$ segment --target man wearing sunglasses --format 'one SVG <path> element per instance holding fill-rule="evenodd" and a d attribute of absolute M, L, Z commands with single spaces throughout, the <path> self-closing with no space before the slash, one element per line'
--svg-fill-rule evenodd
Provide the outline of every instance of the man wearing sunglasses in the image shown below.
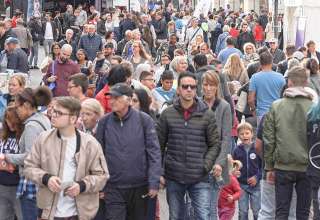
<path fill-rule="evenodd" d="M 161 182 L 167 186 L 167 199 L 169 207 L 169 219 L 182 219 L 185 213 L 185 204 L 184 199 L 187 192 L 192 201 L 191 203 L 195 211 L 195 219 L 200 220 L 206 220 L 210 219 L 210 192 L 209 174 L 220 151 L 220 141 L 215 118 L 214 112 L 208 108 L 204 102 L 196 98 L 196 93 L 197 83 L 195 75 L 187 72 L 179 75 L 177 92 L 178 96 L 173 102 L 173 105 L 164 110 L 161 115 L 157 127 L 158 135 L 161 148 L 164 155 L 165 161 L 164 168 L 165 166 L 164 178 Z"/>
<path fill-rule="evenodd" d="M 41 133 L 35 141 L 32 150 L 25 159 L 24 167 L 25 167 L 24 173 L 26 177 L 36 183 L 40 187 L 37 193 L 38 219 L 67 219 L 71 220 L 84 219 L 93 219 L 99 207 L 99 192 L 104 186 L 109 175 L 104 155 L 101 147 L 95 138 L 88 134 L 78 131 L 75 127 L 81 108 L 79 101 L 71 97 L 57 97 L 55 101 L 52 111 L 51 123 L 54 129 Z"/>

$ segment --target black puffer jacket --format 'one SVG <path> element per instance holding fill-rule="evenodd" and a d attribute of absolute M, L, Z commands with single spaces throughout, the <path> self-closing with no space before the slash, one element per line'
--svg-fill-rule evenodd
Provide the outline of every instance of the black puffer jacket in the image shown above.
<path fill-rule="evenodd" d="M 165 159 L 164 165 L 165 171 L 165 178 L 186 184 L 193 184 L 205 180 L 207 176 L 220 152 L 221 145 L 215 118 L 214 112 L 208 108 L 206 104 L 202 101 L 197 99 L 196 100 L 193 112 L 188 120 L 184 120 L 184 111 L 181 106 L 178 98 L 174 101 L 173 105 L 164 110 L 160 117 L 157 127 L 160 145 Z"/>

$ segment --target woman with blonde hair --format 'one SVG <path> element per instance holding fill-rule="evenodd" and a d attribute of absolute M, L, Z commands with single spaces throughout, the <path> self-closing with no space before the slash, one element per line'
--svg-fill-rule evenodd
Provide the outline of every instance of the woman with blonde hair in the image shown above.
<path fill-rule="evenodd" d="M 15 96 L 25 88 L 26 84 L 26 80 L 23 74 L 14 74 L 9 78 L 8 89 L 8 93 L 6 93 L 2 94 L 0 90 L 0 120 L 1 122 L 4 115 L 4 112 L 6 108 L 10 103 L 14 102 Z"/>
<path fill-rule="evenodd" d="M 245 43 L 243 48 L 244 54 L 243 60 L 245 67 L 250 63 L 257 61 L 259 61 L 259 56 L 256 52 L 256 49 L 255 45 L 250 42 L 246 43 Z"/>
<path fill-rule="evenodd" d="M 226 78 L 228 82 L 237 81 L 241 84 L 241 86 L 249 82 L 249 79 L 246 68 L 245 67 L 242 60 L 241 59 L 238 54 L 232 54 L 227 60 L 227 61 L 223 69 L 222 73 L 226 75 Z"/>
<path fill-rule="evenodd" d="M 209 70 L 203 74 L 202 79 L 202 85 L 203 99 L 206 104 L 215 112 L 216 123 L 218 128 L 221 144 L 221 150 L 216 161 L 216 163 L 213 168 L 213 185 L 211 195 L 211 216 L 217 216 L 217 203 L 219 192 L 219 187 L 218 182 L 220 182 L 222 177 L 224 185 L 229 183 L 229 176 L 227 156 L 231 151 L 231 139 L 232 117 L 231 108 L 228 102 L 221 98 L 220 89 L 220 77 L 216 71 Z"/>
<path fill-rule="evenodd" d="M 104 110 L 100 102 L 95 99 L 91 98 L 87 99 L 81 103 L 81 109 L 80 116 L 82 123 L 82 130 L 87 133 L 93 134 L 94 136 L 97 128 L 98 122 L 100 119 L 104 114 Z"/>

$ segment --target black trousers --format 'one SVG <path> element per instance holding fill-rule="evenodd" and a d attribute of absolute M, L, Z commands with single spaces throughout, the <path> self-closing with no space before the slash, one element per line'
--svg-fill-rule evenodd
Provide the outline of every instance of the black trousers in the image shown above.
<path fill-rule="evenodd" d="M 309 177 L 311 184 L 312 192 L 312 196 L 313 214 L 313 220 L 317 220 L 320 219 L 320 212 L 319 208 L 318 195 L 320 184 L 320 177 L 316 176 L 309 176 Z"/>
<path fill-rule="evenodd" d="M 276 220 L 287 220 L 289 216 L 290 204 L 292 197 L 293 188 L 295 183 L 295 187 L 297 195 L 296 216 L 296 220 L 308 220 L 311 202 L 311 184 L 305 172 L 287 171 L 279 170 L 275 170 L 275 186 L 276 208 Z"/>
<path fill-rule="evenodd" d="M 147 220 L 148 212 L 149 197 L 144 195 L 148 194 L 148 189 L 147 185 L 142 187 L 123 189 L 107 187 L 106 186 L 105 205 L 106 220 Z"/>

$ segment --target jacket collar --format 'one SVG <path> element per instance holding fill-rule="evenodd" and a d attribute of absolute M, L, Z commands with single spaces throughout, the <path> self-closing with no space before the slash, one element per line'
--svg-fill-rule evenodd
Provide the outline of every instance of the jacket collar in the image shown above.
<path fill-rule="evenodd" d="M 126 121 L 132 114 L 134 110 L 133 110 L 131 106 L 128 107 L 128 112 L 126 114 L 121 120 L 122 121 Z M 120 119 L 116 113 L 114 111 L 112 114 L 114 119 L 117 121 L 120 121 Z"/>
<path fill-rule="evenodd" d="M 313 95 L 309 92 L 303 87 L 290 87 L 292 88 L 287 88 L 284 92 L 284 97 L 293 98 L 299 97 L 303 97 L 307 98 L 311 100 L 313 99 Z"/>
<path fill-rule="evenodd" d="M 195 97 L 193 107 L 194 109 L 192 115 L 200 115 L 204 114 L 205 111 L 208 110 L 208 106 L 201 100 L 197 97 Z M 184 110 L 181 105 L 180 98 L 178 97 L 173 100 L 173 104 L 174 108 L 178 110 L 179 112 L 183 112 Z"/>
<path fill-rule="evenodd" d="M 80 136 L 80 132 L 75 128 L 76 134 L 76 153 L 79 152 L 80 148 L 81 141 L 80 138 L 81 140 Z M 58 129 L 57 130 L 57 135 L 59 139 L 61 139 L 61 135 Z"/>

